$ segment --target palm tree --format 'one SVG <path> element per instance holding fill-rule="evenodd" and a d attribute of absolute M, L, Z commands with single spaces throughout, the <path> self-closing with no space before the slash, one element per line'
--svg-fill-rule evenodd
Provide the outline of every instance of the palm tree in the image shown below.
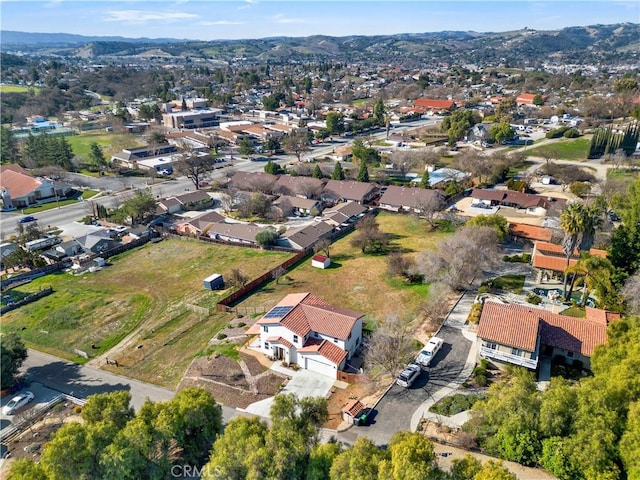
<path fill-rule="evenodd" d="M 593 246 L 596 230 L 602 226 L 603 222 L 603 209 L 596 203 L 595 203 L 584 208 L 584 220 L 582 236 L 578 249 L 582 251 L 588 251 Z"/>
<path fill-rule="evenodd" d="M 566 258 L 566 263 L 563 286 L 563 291 L 566 301 L 567 297 L 567 281 L 568 277 L 567 270 L 569 267 L 569 261 L 575 250 L 580 236 L 584 232 L 585 222 L 586 210 L 584 205 L 576 202 L 568 204 L 561 214 L 560 219 L 560 224 L 565 233 L 562 244 L 562 248 Z"/>
<path fill-rule="evenodd" d="M 583 252 L 576 264 L 568 268 L 566 273 L 573 275 L 569 290 L 569 298 L 571 295 L 576 276 L 583 277 L 584 290 L 580 302 L 580 306 L 584 306 L 590 294 L 595 291 L 598 298 L 598 304 L 606 303 L 607 298 L 614 287 L 611 281 L 611 277 L 614 271 L 614 267 L 608 259 Z"/>

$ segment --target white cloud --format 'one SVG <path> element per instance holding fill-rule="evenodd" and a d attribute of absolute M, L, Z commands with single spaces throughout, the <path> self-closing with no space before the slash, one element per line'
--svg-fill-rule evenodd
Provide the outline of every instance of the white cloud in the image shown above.
<path fill-rule="evenodd" d="M 272 16 L 271 19 L 274 22 L 280 24 L 308 24 L 312 22 L 307 19 L 301 18 L 287 17 L 282 14 L 277 14 L 279 15 Z"/>
<path fill-rule="evenodd" d="M 202 26 L 206 26 L 225 25 L 243 25 L 246 23 L 244 22 L 234 21 L 224 20 L 221 20 L 217 21 L 206 21 L 198 22 L 197 25 Z"/>
<path fill-rule="evenodd" d="M 135 24 L 141 24 L 153 21 L 167 23 L 183 20 L 190 20 L 199 18 L 199 15 L 182 12 L 172 11 L 165 12 L 155 11 L 131 10 L 113 10 L 108 12 L 105 21 L 110 22 L 117 22 Z"/>

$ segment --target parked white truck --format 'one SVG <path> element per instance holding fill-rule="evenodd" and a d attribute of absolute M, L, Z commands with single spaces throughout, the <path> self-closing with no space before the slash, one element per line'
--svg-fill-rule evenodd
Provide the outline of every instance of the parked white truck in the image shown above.
<path fill-rule="evenodd" d="M 423 367 L 428 367 L 430 363 L 437 353 L 441 348 L 444 342 L 441 338 L 436 337 L 432 337 L 417 356 L 415 362 Z"/>

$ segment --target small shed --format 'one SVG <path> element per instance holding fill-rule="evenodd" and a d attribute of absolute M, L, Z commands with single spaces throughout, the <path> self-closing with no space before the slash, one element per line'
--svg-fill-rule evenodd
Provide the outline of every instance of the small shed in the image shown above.
<path fill-rule="evenodd" d="M 324 269 L 328 268 L 331 264 L 331 258 L 323 255 L 316 255 L 312 257 L 312 266 L 318 268 Z"/>
<path fill-rule="evenodd" d="M 363 412 L 366 407 L 357 399 L 353 399 L 348 402 L 342 409 L 342 417 L 344 421 L 350 424 L 356 424 L 358 423 Z"/>
<path fill-rule="evenodd" d="M 224 288 L 224 282 L 223 278 L 221 274 L 213 274 L 203 280 L 204 288 L 210 290 L 215 290 Z"/>

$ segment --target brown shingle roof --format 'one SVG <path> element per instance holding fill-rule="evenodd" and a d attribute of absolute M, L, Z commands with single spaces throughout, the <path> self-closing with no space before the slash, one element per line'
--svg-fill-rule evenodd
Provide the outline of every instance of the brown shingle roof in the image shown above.
<path fill-rule="evenodd" d="M 429 201 L 432 197 L 437 196 L 444 198 L 441 192 L 437 190 L 426 189 L 415 187 L 407 187 L 393 186 L 387 186 L 387 189 L 380 199 L 380 205 L 389 205 L 395 207 L 416 208 L 425 202 Z"/>
<path fill-rule="evenodd" d="M 287 231 L 283 236 L 288 239 L 291 243 L 296 245 L 301 248 L 304 249 L 312 245 L 319 240 L 326 237 L 333 231 L 333 227 L 325 222 L 320 221 L 303 227 L 293 228 Z"/>
<path fill-rule="evenodd" d="M 524 305 L 504 304 L 487 301 L 483 307 L 477 334 L 479 338 L 533 352 L 536 344 L 538 329 L 540 330 L 540 340 L 542 344 L 565 349 L 569 351 L 578 352 L 586 356 L 591 356 L 596 346 L 605 343 L 607 338 L 606 325 L 600 322 L 553 313 L 549 311 Z"/>
<path fill-rule="evenodd" d="M 325 186 L 323 197 L 327 198 L 351 200 L 361 202 L 373 192 L 376 188 L 375 186 L 369 183 L 347 180 L 329 180 Z"/>

